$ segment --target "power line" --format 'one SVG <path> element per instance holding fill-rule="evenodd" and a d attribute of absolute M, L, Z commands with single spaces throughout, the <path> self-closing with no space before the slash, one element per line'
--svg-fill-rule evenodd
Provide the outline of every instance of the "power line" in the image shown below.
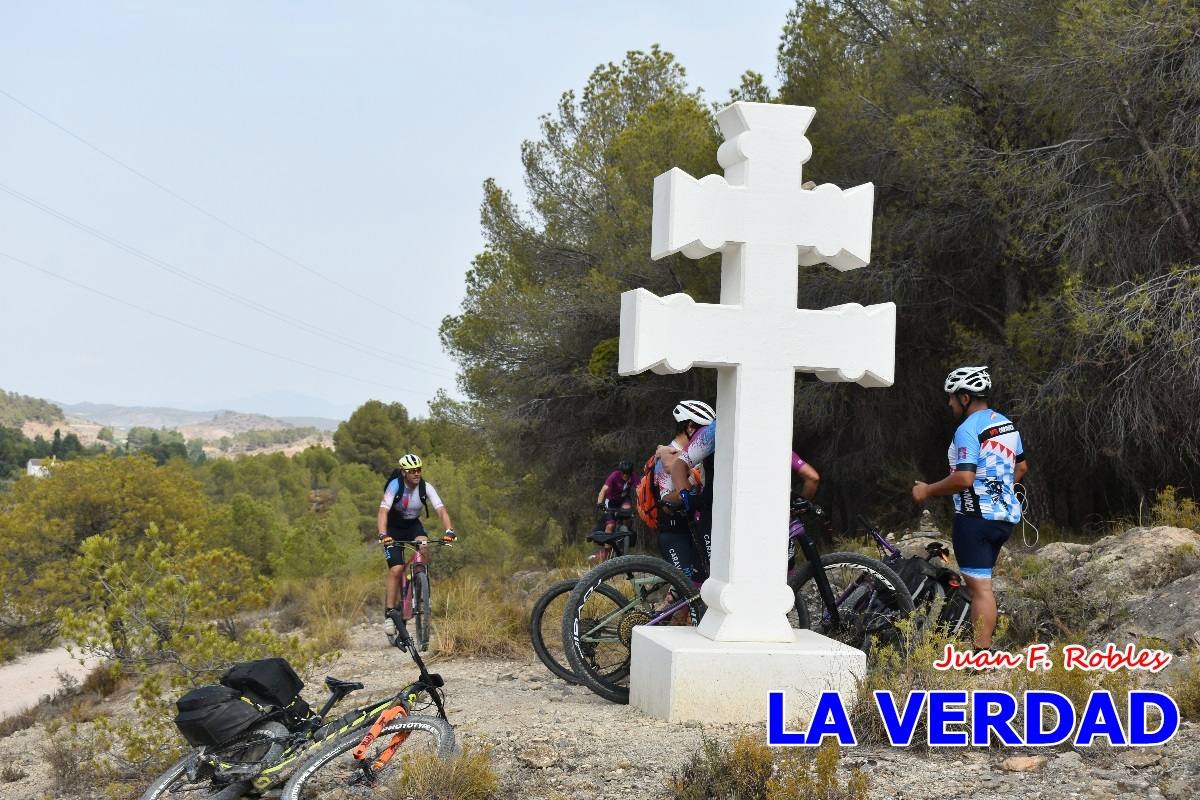
<path fill-rule="evenodd" d="M 418 326 L 437 332 L 436 328 L 406 315 L 326 275 L 276 248 L 181 195 L 137 169 L 121 160 L 39 111 L 25 103 L 1 87 L 0 94 L 26 110 L 120 167 L 203 215 L 299 268 L 342 290 L 355 297 Z"/>
<path fill-rule="evenodd" d="M 362 378 L 263 349 L 208 330 L 133 303 L 26 261 L 1 251 L 0 256 L 63 282 L 155 317 L 159 318 L 188 329 L 260 354 L 339 377 L 396 391 L 428 401 L 434 397 L 414 393 L 402 387 Z"/>
<path fill-rule="evenodd" d="M 452 376 L 454 372 L 418 361 L 400 360 L 384 349 L 358 343 L 338 334 L 271 308 L 235 292 L 198 277 L 166 261 L 150 255 L 107 234 L 67 215 L 7 185 L 0 183 L 1 191 L 37 209 L 156 267 L 230 300 L 289 325 L 318 336 L 326 337 L 340 344 L 370 356 L 387 360 L 397 364 L 431 374 Z"/>

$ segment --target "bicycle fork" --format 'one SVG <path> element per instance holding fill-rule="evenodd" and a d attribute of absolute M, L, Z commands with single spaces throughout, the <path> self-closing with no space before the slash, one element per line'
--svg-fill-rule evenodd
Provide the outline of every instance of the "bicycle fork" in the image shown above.
<path fill-rule="evenodd" d="M 838 609 L 838 603 L 835 598 L 822 564 L 820 554 L 814 541 L 809 536 L 801 536 L 799 540 L 799 545 L 807 560 L 814 565 L 814 576 L 820 596 L 834 626 L 841 626 L 841 621 Z"/>

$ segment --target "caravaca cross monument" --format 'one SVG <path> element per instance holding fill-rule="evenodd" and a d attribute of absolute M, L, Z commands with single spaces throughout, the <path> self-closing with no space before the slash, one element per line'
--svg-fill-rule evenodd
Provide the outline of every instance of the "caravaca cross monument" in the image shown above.
<path fill-rule="evenodd" d="M 619 374 L 682 372 L 696 365 L 718 370 L 711 575 L 701 590 L 708 609 L 698 628 L 638 627 L 632 640 L 631 703 L 654 716 L 670 720 L 765 721 L 769 690 L 785 690 L 790 714 L 809 709 L 822 689 L 850 693 L 866 665 L 863 653 L 811 632 L 791 629 L 786 614 L 794 599 L 785 579 L 795 372 L 812 372 L 824 381 L 856 382 L 865 387 L 886 387 L 894 382 L 895 304 L 843 305 L 822 310 L 798 309 L 798 267 L 825 263 L 844 271 L 869 263 L 874 189 L 869 183 L 843 191 L 830 183 L 802 190 L 802 167 L 813 151 L 805 132 L 816 111 L 812 107 L 736 102 L 716 116 L 725 139 L 717 154 L 725 176 L 710 175 L 698 180 L 675 168 L 655 178 L 651 256 L 656 259 L 680 252 L 693 259 L 721 252 L 721 303 L 701 305 L 684 293 L 661 298 L 642 288 L 622 294 Z"/>

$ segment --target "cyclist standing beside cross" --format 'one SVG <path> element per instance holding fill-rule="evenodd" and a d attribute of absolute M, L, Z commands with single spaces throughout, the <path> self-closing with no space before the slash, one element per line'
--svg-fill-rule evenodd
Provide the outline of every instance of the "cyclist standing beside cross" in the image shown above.
<path fill-rule="evenodd" d="M 932 497 L 952 495 L 955 507 L 952 540 L 954 554 L 969 589 L 976 650 L 990 650 L 996 622 L 997 608 L 992 582 L 992 573 L 1000 551 L 1021 518 L 1022 509 L 1014 488 L 1028 471 L 1021 435 L 1008 418 L 988 406 L 992 383 L 987 366 L 966 366 L 954 370 L 947 376 L 944 387 L 951 412 L 960 423 L 948 450 L 950 475 L 934 483 L 916 482 L 912 489 L 913 500 L 919 504 Z"/>

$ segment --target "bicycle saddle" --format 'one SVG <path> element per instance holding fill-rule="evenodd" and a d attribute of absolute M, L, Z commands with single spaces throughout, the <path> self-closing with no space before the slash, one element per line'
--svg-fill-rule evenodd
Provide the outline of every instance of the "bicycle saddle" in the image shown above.
<path fill-rule="evenodd" d="M 362 682 L 343 681 L 328 675 L 325 679 L 326 686 L 332 691 L 340 691 L 349 692 L 365 688 Z"/>
<path fill-rule="evenodd" d="M 616 531 L 609 533 L 602 531 L 593 531 L 587 538 L 598 544 L 608 544 L 623 538 L 629 537 L 633 535 L 633 531 Z"/>

